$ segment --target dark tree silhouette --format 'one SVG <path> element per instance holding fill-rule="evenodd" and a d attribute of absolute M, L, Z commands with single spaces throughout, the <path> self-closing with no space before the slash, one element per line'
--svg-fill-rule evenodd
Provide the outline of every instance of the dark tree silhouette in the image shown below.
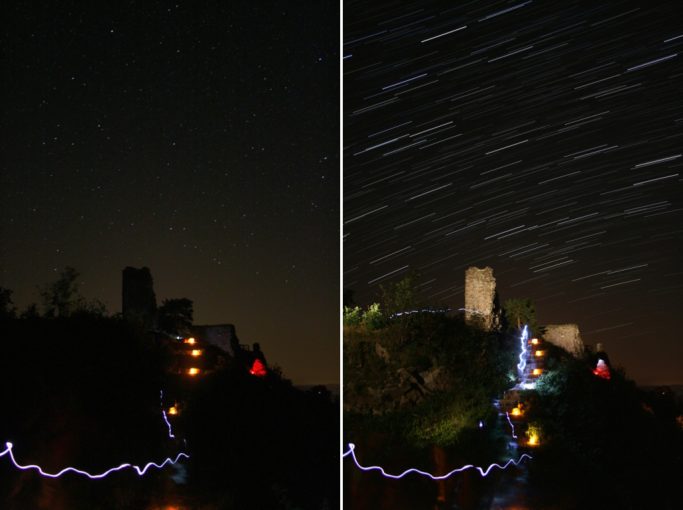
<path fill-rule="evenodd" d="M 58 316 L 63 317 L 69 316 L 78 305 L 82 298 L 78 290 L 77 280 L 80 275 L 73 267 L 68 266 L 63 269 L 58 278 L 55 282 L 45 285 L 40 291 L 45 317 L 52 317 Z"/>
<path fill-rule="evenodd" d="M 106 315 L 106 306 L 99 300 L 86 300 L 80 293 L 78 289 L 78 279 L 80 275 L 74 267 L 67 266 L 62 271 L 56 281 L 46 285 L 40 289 L 40 293 L 45 317 L 49 318 L 56 317 L 67 317 L 77 314 L 81 314 L 97 316 L 101 317 Z M 33 315 L 33 310 L 27 310 L 26 314 Z"/>
<path fill-rule="evenodd" d="M 526 299 L 509 299 L 504 302 L 503 308 L 505 317 L 508 323 L 508 329 L 519 329 L 524 324 L 529 324 L 532 330 L 536 330 L 537 326 L 535 308 L 533 302 L 528 298 Z"/>
<path fill-rule="evenodd" d="M 12 297 L 13 291 L 4 287 L 0 287 L 0 319 L 14 318 L 16 315 L 16 310 L 13 304 Z"/>
<path fill-rule="evenodd" d="M 399 312 L 411 310 L 419 307 L 420 303 L 417 294 L 417 284 L 419 276 L 416 272 L 412 272 L 398 282 L 380 286 L 381 300 L 382 308 L 390 315 Z"/>
<path fill-rule="evenodd" d="M 165 299 L 162 304 L 158 309 L 158 324 L 160 329 L 168 333 L 177 334 L 184 334 L 188 332 L 193 323 L 193 301 L 186 298 L 175 298 L 173 299 Z"/>

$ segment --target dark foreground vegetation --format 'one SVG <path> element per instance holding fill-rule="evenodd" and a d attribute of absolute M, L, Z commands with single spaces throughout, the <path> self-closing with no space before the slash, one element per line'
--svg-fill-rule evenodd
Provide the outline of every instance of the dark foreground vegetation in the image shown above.
<path fill-rule="evenodd" d="M 577 358 L 560 348 L 545 343 L 545 366 L 534 390 L 508 392 L 525 410 L 524 425 L 540 434 L 540 444 L 532 448 L 521 446 L 517 453 L 530 452 L 534 458 L 517 469 L 494 473 L 485 480 L 471 470 L 439 483 L 413 474 L 401 480 L 385 480 L 378 472 L 360 472 L 349 459 L 344 461 L 346 508 L 449 508 L 472 509 L 489 508 L 494 495 L 514 485 L 523 508 L 556 509 L 681 509 L 680 482 L 683 478 L 683 403 L 667 387 L 643 391 L 618 368 L 611 367 L 609 380 L 593 373 L 599 358 L 609 361 L 607 353 L 588 350 Z M 355 442 L 362 465 L 381 465 L 395 475 L 413 466 L 438 475 L 468 463 L 483 466 L 509 458 L 509 428 L 504 419 L 497 419 L 493 399 L 502 397 L 513 386 L 520 341 L 516 323 L 534 322 L 533 308 L 527 300 L 503 317 L 506 333 L 486 333 L 466 325 L 459 316 L 427 310 L 406 315 L 384 314 L 379 306 L 345 308 L 344 347 L 344 442 Z M 517 434 L 524 438 L 524 428 L 519 426 Z M 534 334 L 542 337 L 541 327 Z"/>
<path fill-rule="evenodd" d="M 443 474 L 454 468 L 467 464 L 486 466 L 504 456 L 507 441 L 503 432 L 497 425 L 498 414 L 491 402 L 513 383 L 514 351 L 514 336 L 483 332 L 464 323 L 461 317 L 430 310 L 397 317 L 381 319 L 371 311 L 356 320 L 352 318 L 344 328 L 344 443 L 355 442 L 361 464 L 380 464 L 395 475 L 413 466 L 434 474 Z M 439 483 L 413 474 L 399 481 L 382 479 L 377 472 L 363 473 L 348 459 L 344 465 L 344 497 L 346 508 L 435 508 L 435 504 L 459 504 L 463 508 L 473 508 L 478 500 L 495 486 L 495 477 L 484 479 L 470 471 Z"/>
<path fill-rule="evenodd" d="M 666 387 L 645 391 L 638 388 L 621 369 L 612 369 L 609 381 L 592 374 L 598 358 L 605 354 L 589 352 L 579 360 L 552 346 L 547 375 L 540 377 L 535 394 L 529 394 L 529 419 L 538 424 L 543 433 L 544 446 L 536 452 L 534 462 L 529 464 L 532 502 L 540 508 L 676 509 L 681 507 L 680 482 L 683 478 L 683 403 Z"/>
<path fill-rule="evenodd" d="M 11 509 L 242 509 L 335 508 L 338 504 L 338 407 L 322 387 L 302 393 L 276 371 L 258 379 L 236 363 L 227 363 L 198 379 L 169 374 L 165 367 L 170 356 L 166 345 L 145 331 L 118 318 L 83 310 L 62 317 L 6 316 L 0 320 L 0 449 L 11 440 L 18 463 L 39 464 L 50 473 L 71 465 L 95 474 L 125 462 L 142 465 L 187 451 L 191 456 L 179 469 L 169 466 L 140 477 L 130 469 L 93 482 L 71 472 L 56 480 L 45 479 L 34 471 L 15 470 L 7 456 L 0 458 L 0 507 Z M 176 439 L 170 438 L 161 414 L 160 389 L 182 389 L 186 407 L 173 421 Z"/>

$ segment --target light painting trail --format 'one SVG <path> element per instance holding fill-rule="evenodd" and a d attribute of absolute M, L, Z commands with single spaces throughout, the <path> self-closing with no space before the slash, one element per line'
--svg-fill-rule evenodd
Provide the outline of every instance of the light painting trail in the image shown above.
<path fill-rule="evenodd" d="M 168 457 L 162 463 L 149 462 L 142 466 L 129 463 L 124 463 L 97 474 L 93 474 L 88 472 L 71 466 L 64 468 L 56 473 L 49 473 L 45 471 L 38 465 L 31 464 L 23 465 L 19 464 L 14 456 L 13 449 L 14 445 L 10 442 L 5 442 L 6 447 L 4 451 L 0 452 L 0 458 L 7 455 L 17 469 L 24 470 L 34 470 L 44 477 L 53 478 L 58 478 L 65 474 L 70 472 L 81 475 L 93 480 L 101 479 L 115 472 L 121 471 L 129 468 L 135 470 L 139 476 L 142 476 L 152 467 L 160 469 L 170 464 L 176 464 L 182 458 L 190 458 L 189 454 L 182 452 L 178 453 L 175 458 Z M 163 407 L 163 390 L 160 390 L 161 409 L 163 418 L 168 428 L 169 438 L 175 438 L 172 428 L 165 411 Z"/>
<path fill-rule="evenodd" d="M 163 418 L 168 428 L 168 430 L 169 438 L 175 439 L 175 436 L 172 431 L 172 427 L 167 417 L 165 410 L 162 409 L 162 412 Z"/>
<path fill-rule="evenodd" d="M 67 467 L 55 473 L 49 473 L 43 470 L 40 466 L 31 464 L 25 465 L 19 464 L 14 456 L 13 449 L 13 444 L 10 442 L 6 442 L 6 449 L 0 453 L 0 457 L 8 455 L 15 467 L 21 470 L 34 470 L 44 477 L 53 478 L 57 478 L 69 472 L 82 475 L 93 480 L 101 479 L 115 472 L 121 471 L 129 468 L 135 470 L 139 476 L 143 476 L 150 468 L 154 467 L 160 469 L 169 464 L 175 464 L 182 458 L 189 458 L 189 455 L 183 452 L 178 453 L 174 459 L 170 458 L 166 458 L 161 464 L 149 462 L 142 467 L 128 463 L 124 463 L 116 467 L 111 468 L 99 474 L 92 474 L 86 471 L 78 469 L 74 467 Z"/>
<path fill-rule="evenodd" d="M 528 335 L 527 325 L 525 325 L 522 332 L 521 339 L 520 337 L 521 351 L 519 357 L 519 362 L 517 366 L 520 378 L 521 381 L 523 378 L 524 371 L 526 367 L 526 355 L 527 351 L 526 346 Z"/>
<path fill-rule="evenodd" d="M 509 459 L 506 463 L 502 465 L 495 463 L 490 464 L 486 469 L 476 466 L 470 464 L 454 469 L 443 475 L 434 475 L 416 468 L 410 468 L 397 475 L 389 474 L 380 466 L 362 466 L 355 455 L 355 443 L 348 443 L 349 449 L 342 454 L 342 458 L 351 457 L 358 468 L 363 471 L 379 471 L 384 477 L 392 479 L 400 479 L 409 474 L 413 473 L 428 477 L 436 481 L 446 479 L 455 474 L 471 469 L 477 469 L 483 478 L 488 475 L 495 467 L 503 471 L 511 465 L 518 466 L 525 458 L 532 459 L 531 455 L 524 453 L 517 460 Z M 527 324 L 525 325 L 520 339 L 521 345 L 521 351 L 517 367 L 520 375 L 520 382 L 523 387 L 525 386 L 523 375 L 526 367 L 526 353 L 527 355 L 526 343 L 529 337 Z M 504 413 L 510 426 L 513 439 L 518 439 L 515 429 L 508 412 Z M 498 401 L 494 401 L 494 406 L 499 407 Z"/>
<path fill-rule="evenodd" d="M 162 414 L 164 420 L 168 428 L 169 439 L 170 438 L 175 440 L 175 436 L 172 431 L 172 427 L 167 417 L 163 402 L 163 390 L 160 390 L 160 398 Z"/>
<path fill-rule="evenodd" d="M 445 314 L 452 310 L 449 308 L 435 309 L 429 308 L 422 308 L 424 309 L 407 310 L 399 312 L 394 313 L 388 317 L 391 319 L 398 317 L 420 313 Z"/>
<path fill-rule="evenodd" d="M 357 459 L 355 452 L 355 444 L 349 443 L 349 450 L 343 454 L 343 457 L 351 456 L 356 466 L 363 471 L 379 471 L 384 477 L 398 480 L 412 473 L 418 474 L 429 478 L 436 481 L 446 479 L 455 474 L 471 469 L 475 469 L 480 473 L 482 477 L 486 477 L 495 467 L 503 471 L 511 465 L 518 466 L 525 458 L 532 459 L 532 457 L 526 453 L 521 455 L 517 460 L 511 459 L 502 465 L 495 463 L 490 464 L 486 469 L 469 464 L 456 469 L 454 469 L 443 475 L 434 475 L 416 468 L 410 468 L 397 475 L 388 473 L 380 466 L 362 466 Z"/>
<path fill-rule="evenodd" d="M 506 412 L 506 417 L 509 424 L 511 428 L 511 434 L 513 439 L 517 439 L 518 437 L 515 433 L 515 428 L 511 420 L 508 412 Z"/>

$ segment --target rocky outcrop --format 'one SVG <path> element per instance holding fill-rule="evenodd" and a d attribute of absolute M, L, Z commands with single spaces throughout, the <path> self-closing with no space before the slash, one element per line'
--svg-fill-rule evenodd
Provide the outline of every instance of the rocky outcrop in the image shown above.
<path fill-rule="evenodd" d="M 401 367 L 390 373 L 381 386 L 373 387 L 365 387 L 360 391 L 352 384 L 348 384 L 345 388 L 345 411 L 351 411 L 379 415 L 418 404 L 430 395 L 436 392 L 448 390 L 452 384 L 448 377 L 447 370 L 440 366 L 433 366 L 426 370 L 420 371 L 412 367 Z M 388 355 L 387 350 L 381 347 L 377 355 L 381 352 Z"/>
<path fill-rule="evenodd" d="M 496 291 L 496 280 L 493 275 L 493 268 L 487 267 L 482 269 L 475 267 L 469 267 L 465 274 L 465 321 L 472 326 L 480 327 L 485 330 L 497 330 L 500 326 L 500 318 L 501 314 Z"/>
<path fill-rule="evenodd" d="M 584 351 L 585 346 L 580 336 L 578 325 L 574 324 L 562 324 L 560 325 L 546 325 L 545 328 L 544 339 L 549 342 L 566 350 L 575 356 L 580 356 Z"/>

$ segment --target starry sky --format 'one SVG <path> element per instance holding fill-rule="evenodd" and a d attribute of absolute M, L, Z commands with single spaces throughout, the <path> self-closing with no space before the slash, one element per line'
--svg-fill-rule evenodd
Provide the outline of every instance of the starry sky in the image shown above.
<path fill-rule="evenodd" d="M 578 323 L 585 344 L 603 343 L 611 359 L 640 384 L 683 384 L 683 327 L 680 316 L 683 288 L 683 10 L 679 2 L 484 1 L 476 2 L 392 1 L 373 2 L 347 1 L 344 5 L 344 157 L 343 210 L 344 288 L 353 289 L 357 303 L 366 304 L 376 298 L 380 285 L 398 280 L 414 269 L 421 273 L 420 297 L 428 303 L 464 307 L 464 270 L 470 266 L 492 266 L 502 301 L 509 298 L 532 298 L 540 324 Z"/>
<path fill-rule="evenodd" d="M 98 5 L 68 1 L 48 3 L 15 1 L 3 4 L 2 111 L 0 115 L 0 286 L 12 289 L 18 310 L 39 299 L 36 287 L 54 280 L 64 266 L 74 266 L 81 274 L 81 294 L 104 301 L 111 313 L 120 312 L 121 272 L 125 266 L 151 267 L 157 299 L 184 297 L 193 299 L 196 324 L 234 323 L 242 343 L 260 342 L 269 362 L 281 365 L 286 376 L 303 385 L 338 381 L 339 238 L 339 2 L 315 1 L 276 6 L 257 2 L 116 2 Z"/>

